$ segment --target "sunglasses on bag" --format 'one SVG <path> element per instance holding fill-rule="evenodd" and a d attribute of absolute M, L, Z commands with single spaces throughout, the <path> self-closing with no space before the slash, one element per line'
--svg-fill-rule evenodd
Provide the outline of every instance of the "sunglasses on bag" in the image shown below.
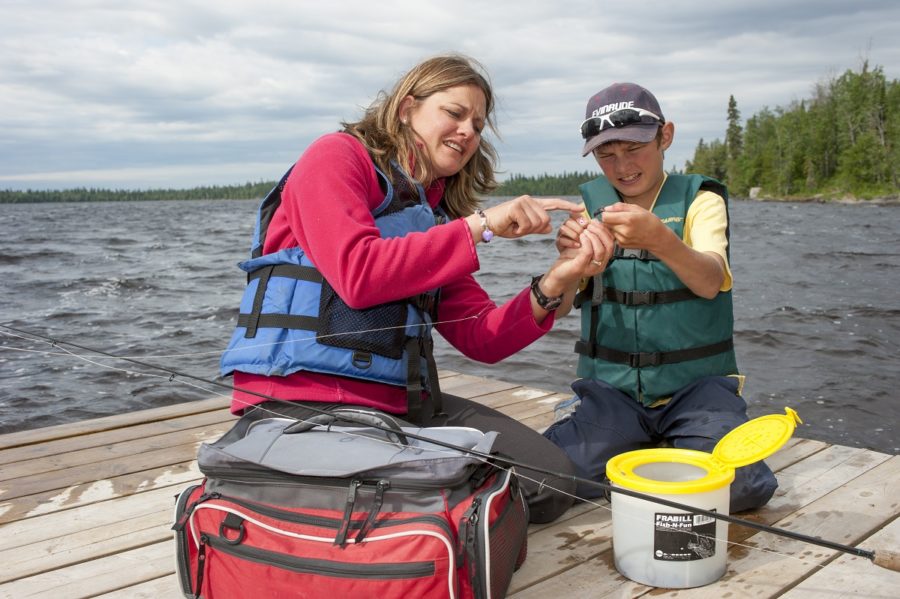
<path fill-rule="evenodd" d="M 647 124 L 664 122 L 661 117 L 649 111 L 638 108 L 625 108 L 600 116 L 587 118 L 581 125 L 581 136 L 586 140 L 596 135 L 608 127 L 618 128 L 641 123 L 647 123 Z"/>

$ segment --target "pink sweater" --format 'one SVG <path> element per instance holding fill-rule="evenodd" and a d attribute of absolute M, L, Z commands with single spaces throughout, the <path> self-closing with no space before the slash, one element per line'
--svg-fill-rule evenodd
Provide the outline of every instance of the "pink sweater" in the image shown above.
<path fill-rule="evenodd" d="M 300 157 L 283 190 L 282 203 L 273 216 L 265 242 L 264 253 L 300 246 L 349 307 L 364 308 L 414 295 L 438 287 L 442 288 L 435 329 L 451 344 L 470 359 L 493 364 L 530 344 L 553 327 L 552 312 L 540 325 L 534 321 L 528 288 L 499 308 L 471 275 L 480 268 L 475 246 L 468 225 L 461 219 L 398 238 L 382 239 L 371 213 L 384 199 L 374 167 L 362 143 L 345 133 L 332 133 L 319 138 Z M 288 400 L 307 400 L 368 406 L 399 414 L 406 411 L 406 389 L 397 386 L 303 371 L 282 378 L 235 372 L 231 412 L 238 414 L 246 407 L 266 400 L 240 391 L 246 390 Z M 425 191 L 431 207 L 439 205 L 445 182 L 441 179 Z"/>

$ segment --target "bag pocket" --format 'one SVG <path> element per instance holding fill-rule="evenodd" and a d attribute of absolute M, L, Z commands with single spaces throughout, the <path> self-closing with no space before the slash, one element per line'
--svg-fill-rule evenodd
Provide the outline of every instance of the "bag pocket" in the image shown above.
<path fill-rule="evenodd" d="M 319 329 L 317 333 L 317 341 L 325 345 L 370 353 L 397 360 L 402 357 L 405 339 L 405 328 L 408 308 L 405 300 L 393 302 L 359 310 L 350 308 L 338 295 L 327 281 L 323 281 L 319 309 Z"/>
<path fill-rule="evenodd" d="M 460 529 L 460 540 L 465 546 L 464 560 L 468 580 L 472 587 L 473 596 L 477 599 L 505 597 L 514 572 L 524 563 L 527 553 L 528 509 L 514 473 L 510 471 L 503 471 L 473 498 L 471 505 L 464 514 Z"/>
<path fill-rule="evenodd" d="M 203 499 L 202 492 L 202 485 L 191 485 L 182 491 L 176 498 L 176 503 L 173 526 L 176 552 L 176 573 L 182 593 L 188 599 L 196 596 L 192 589 L 196 578 L 196 570 L 191 566 L 199 561 L 197 547 L 190 536 L 190 529 L 187 524 L 193 510 Z"/>
<path fill-rule="evenodd" d="M 337 542 L 346 517 L 326 510 L 290 511 L 259 505 L 253 510 L 250 503 L 219 496 L 198 506 L 190 516 L 188 527 L 195 535 L 199 559 L 196 587 L 204 597 L 251 597 L 264 587 L 266 596 L 295 596 L 300 588 L 309 599 L 359 596 L 404 599 L 408 597 L 455 597 L 453 540 L 447 520 L 435 515 L 415 515 L 383 514 L 376 526 L 361 540 L 365 514 L 354 514 L 347 544 Z"/>

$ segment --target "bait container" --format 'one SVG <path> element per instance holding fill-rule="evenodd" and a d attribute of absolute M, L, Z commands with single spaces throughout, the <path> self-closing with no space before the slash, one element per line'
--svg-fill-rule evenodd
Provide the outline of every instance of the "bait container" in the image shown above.
<path fill-rule="evenodd" d="M 794 410 L 786 408 L 786 415 L 769 415 L 754 419 L 733 430 L 718 442 L 712 453 L 684 449 L 662 448 L 639 450 L 620 454 L 607 462 L 606 474 L 613 486 L 611 497 L 614 560 L 617 570 L 626 577 L 639 583 L 662 588 L 688 588 L 709 584 L 721 578 L 726 569 L 728 523 L 710 516 L 681 510 L 616 492 L 616 487 L 712 512 L 729 515 L 730 483 L 734 480 L 735 469 L 761 460 L 776 452 L 790 437 L 800 419 Z"/>

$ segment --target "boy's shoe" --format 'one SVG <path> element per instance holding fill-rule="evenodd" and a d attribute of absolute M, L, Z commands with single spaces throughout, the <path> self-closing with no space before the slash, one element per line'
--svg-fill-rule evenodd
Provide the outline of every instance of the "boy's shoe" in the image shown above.
<path fill-rule="evenodd" d="M 561 401 L 554 406 L 554 422 L 559 422 L 569 417 L 574 413 L 581 402 L 581 398 L 576 395 L 566 400 Z"/>

